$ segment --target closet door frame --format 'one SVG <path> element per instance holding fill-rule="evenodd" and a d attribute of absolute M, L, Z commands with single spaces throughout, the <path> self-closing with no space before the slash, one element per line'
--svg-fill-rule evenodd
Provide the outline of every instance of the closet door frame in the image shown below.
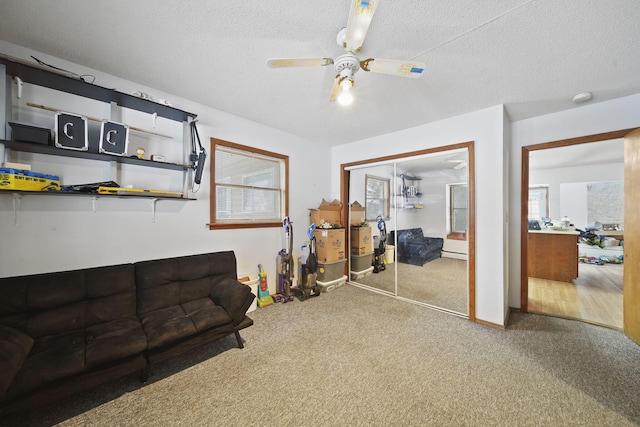
<path fill-rule="evenodd" d="M 407 160 L 412 157 L 455 150 L 466 149 L 468 160 L 467 166 L 468 176 L 468 233 L 467 237 L 468 251 L 468 271 L 467 275 L 468 293 L 468 317 L 470 321 L 476 322 L 476 314 L 475 271 L 476 267 L 475 232 L 475 167 L 474 140 L 450 145 L 368 159 L 341 164 L 340 179 L 340 199 L 343 206 L 348 206 L 349 200 L 350 168 L 383 162 Z M 348 224 L 349 220 L 348 209 L 342 209 L 342 224 Z M 346 247 L 350 248 L 349 233 L 345 233 Z M 345 264 L 345 275 L 349 273 Z"/>

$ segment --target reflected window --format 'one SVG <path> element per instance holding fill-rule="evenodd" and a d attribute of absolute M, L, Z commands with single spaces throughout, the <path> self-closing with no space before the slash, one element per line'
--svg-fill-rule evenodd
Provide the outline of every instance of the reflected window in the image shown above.
<path fill-rule="evenodd" d="M 467 222 L 467 183 L 461 184 L 451 184 L 447 185 L 447 203 L 449 208 L 447 211 L 448 216 L 447 221 L 448 226 L 447 235 L 447 239 L 462 240 L 466 240 Z"/>
<path fill-rule="evenodd" d="M 389 213 L 390 178 L 383 178 L 370 175 L 366 175 L 365 179 L 366 191 L 366 198 L 365 205 L 366 219 L 374 222 L 379 215 L 386 219 L 390 218 Z"/>

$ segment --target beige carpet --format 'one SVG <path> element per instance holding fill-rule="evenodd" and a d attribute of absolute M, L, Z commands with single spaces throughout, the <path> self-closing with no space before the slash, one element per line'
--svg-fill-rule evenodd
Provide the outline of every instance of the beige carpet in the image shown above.
<path fill-rule="evenodd" d="M 398 268 L 398 296 L 429 304 L 438 307 L 464 314 L 468 314 L 468 300 L 467 261 L 449 258 L 439 258 L 420 266 L 401 263 L 388 264 L 385 270 L 360 279 L 354 280 L 359 283 L 389 292 L 394 293 L 395 268 Z"/>
<path fill-rule="evenodd" d="M 142 385 L 135 374 L 87 392 L 59 404 L 2 422 L 12 426 L 62 425 L 67 426 L 627 426 L 640 425 L 640 347 L 619 332 L 575 321 L 534 315 L 513 314 L 507 331 L 483 326 L 461 318 L 347 285 L 318 297 L 260 308 L 251 314 L 256 324 L 242 332 L 246 348 L 237 349 L 233 336 L 157 366 L 149 383 Z"/>

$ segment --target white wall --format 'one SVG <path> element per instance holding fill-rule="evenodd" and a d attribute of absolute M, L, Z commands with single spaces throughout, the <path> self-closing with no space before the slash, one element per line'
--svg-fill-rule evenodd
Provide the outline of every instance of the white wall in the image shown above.
<path fill-rule="evenodd" d="M 346 163 L 470 141 L 475 141 L 476 189 L 476 239 L 478 248 L 476 262 L 476 317 L 481 320 L 500 325 L 504 324 L 506 300 L 505 290 L 504 261 L 502 257 L 495 254 L 502 254 L 506 240 L 504 218 L 506 207 L 505 196 L 502 191 L 504 178 L 502 164 L 505 114 L 502 106 L 496 106 L 475 112 L 381 136 L 363 140 L 350 144 L 334 147 L 331 154 L 332 192 L 337 197 L 340 193 L 340 165 Z"/>
<path fill-rule="evenodd" d="M 209 164 L 202 179 L 203 187 L 196 195 L 197 201 L 162 200 L 158 202 L 155 222 L 152 221 L 151 201 L 136 199 L 99 198 L 93 213 L 91 197 L 23 196 L 16 210 L 17 224 L 14 220 L 13 200 L 11 194 L 0 194 L 0 277 L 38 273 L 224 250 L 235 250 L 239 274 L 257 274 L 257 263 L 262 263 L 267 272 L 270 291 L 275 292 L 276 253 L 286 245 L 283 229 L 279 228 L 210 231 L 206 225 L 209 221 Z M 317 207 L 322 198 L 331 199 L 330 176 L 327 166 L 330 161 L 330 152 L 305 139 L 150 88 L 138 83 L 127 81 L 0 41 L 0 52 L 16 57 L 28 59 L 32 54 L 45 61 L 67 69 L 93 73 L 97 76 L 96 84 L 106 87 L 114 87 L 125 93 L 141 90 L 171 101 L 175 107 L 197 114 L 200 138 L 207 147 L 210 136 L 287 155 L 290 160 L 290 194 L 289 213 L 294 226 L 294 259 L 299 256 L 299 248 L 306 239 L 306 229 L 309 224 L 308 208 Z M 105 175 L 109 163 L 50 156 L 21 154 L 20 159 L 60 176 L 69 183 L 69 179 L 99 179 Z M 148 167 L 131 173 L 139 179 L 163 186 L 166 175 Z M 88 104 L 79 101 L 65 101 L 67 107 L 82 110 Z M 29 120 L 31 113 L 42 118 L 42 112 L 30 112 L 25 109 L 20 112 L 20 120 Z M 92 107 L 92 113 L 100 114 L 100 107 Z M 46 101 L 56 104 L 56 98 Z M 308 153 L 314 153 L 312 162 Z"/>
<path fill-rule="evenodd" d="M 640 126 L 640 94 L 606 102 L 589 104 L 567 111 L 512 123 L 510 127 L 505 127 L 506 119 L 502 105 L 334 148 L 329 152 L 302 138 L 149 88 L 140 83 L 127 81 L 0 41 L 0 52 L 27 59 L 32 54 L 47 62 L 69 69 L 96 74 L 98 85 L 115 88 L 126 93 L 139 89 L 171 101 L 176 107 L 198 114 L 200 135 L 203 140 L 214 137 L 290 155 L 290 214 L 295 226 L 294 249 L 306 240 L 304 231 L 309 223 L 308 208 L 317 206 L 322 198 L 331 200 L 340 196 L 340 164 L 475 140 L 476 188 L 476 314 L 478 319 L 497 324 L 503 324 L 507 306 L 520 307 L 520 218 L 521 146 Z M 275 256 L 286 245 L 282 229 L 262 229 L 209 231 L 206 226 L 209 221 L 209 189 L 205 184 L 194 202 L 174 201 L 158 201 L 156 221 L 152 222 L 150 202 L 142 200 L 99 199 L 93 213 L 91 198 L 26 196 L 17 202 L 17 224 L 14 217 L 14 201 L 10 194 L 0 194 L 0 276 L 4 277 L 220 250 L 234 250 L 238 258 L 239 273 L 255 273 L 259 262 L 266 267 L 271 291 L 275 291 Z M 61 175 L 71 171 L 63 157 L 36 156 L 35 162 L 49 165 Z M 105 165 L 98 162 L 85 163 L 102 175 Z M 208 166 L 202 182 L 209 182 Z M 313 162 L 309 161 L 308 152 L 314 152 Z"/>
<path fill-rule="evenodd" d="M 513 307 L 520 307 L 520 226 L 521 216 L 520 212 L 521 196 L 520 192 L 521 174 L 521 147 L 541 143 L 631 128 L 640 127 L 640 93 L 610 101 L 585 105 L 566 111 L 515 122 L 511 126 L 510 186 L 509 197 L 510 214 L 511 218 L 509 226 L 509 305 Z"/>
<path fill-rule="evenodd" d="M 501 222 L 502 226 L 504 243 L 503 248 L 503 276 L 505 279 L 502 284 L 502 288 L 504 297 L 503 301 L 504 325 L 508 323 L 509 307 L 509 287 L 508 280 L 510 272 L 509 256 L 511 252 L 510 243 L 508 236 L 510 223 L 510 207 L 508 198 L 511 186 L 509 178 L 510 168 L 510 158 L 512 157 L 511 146 L 511 140 L 510 123 L 506 113 L 501 122 L 503 139 L 502 140 L 502 191 L 504 198 L 504 203 L 502 207 L 502 211 Z M 479 251 L 479 245 L 476 245 Z"/>

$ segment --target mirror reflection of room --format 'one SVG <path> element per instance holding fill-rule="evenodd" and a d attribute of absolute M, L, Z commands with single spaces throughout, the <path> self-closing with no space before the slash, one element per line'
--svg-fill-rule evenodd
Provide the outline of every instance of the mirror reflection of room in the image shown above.
<path fill-rule="evenodd" d="M 624 160 L 623 139 L 532 151 L 530 155 L 528 217 L 529 222 L 527 267 L 529 276 L 528 303 L 530 311 L 580 319 L 615 328 L 622 328 L 622 311 L 624 223 Z"/>
<path fill-rule="evenodd" d="M 454 151 L 351 170 L 350 176 L 350 204 L 364 204 L 364 220 L 372 234 L 370 250 L 371 268 L 358 270 L 368 264 L 362 261 L 362 255 L 354 253 L 355 247 L 351 251 L 351 280 L 381 292 L 415 301 L 463 316 L 468 313 L 467 251 L 466 231 L 467 227 L 467 187 L 466 150 Z M 352 243 L 354 236 L 353 206 L 352 209 Z"/>

